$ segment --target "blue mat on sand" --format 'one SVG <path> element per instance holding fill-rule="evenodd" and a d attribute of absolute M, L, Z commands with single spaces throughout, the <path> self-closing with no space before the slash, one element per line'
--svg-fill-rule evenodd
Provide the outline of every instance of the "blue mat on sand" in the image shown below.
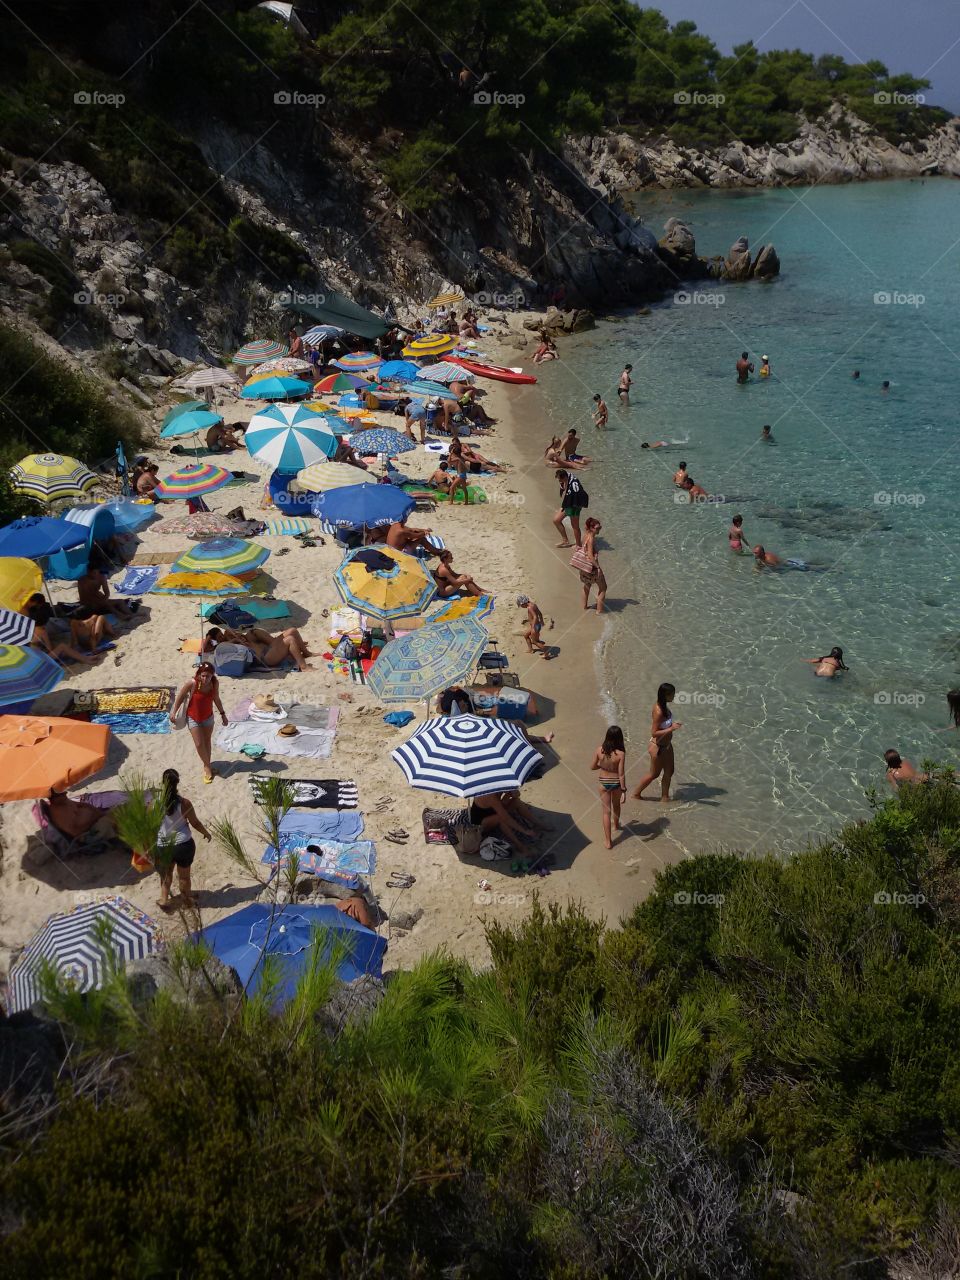
<path fill-rule="evenodd" d="M 96 713 L 91 718 L 91 722 L 108 726 L 116 735 L 143 734 L 155 735 L 169 733 L 171 729 L 168 712 L 164 711 L 143 713 Z"/>
<path fill-rule="evenodd" d="M 280 600 L 268 601 L 245 597 L 230 601 L 259 620 L 266 620 L 286 618 L 290 616 L 289 602 Z M 224 601 L 212 601 L 202 606 L 201 613 L 204 618 L 209 618 Z"/>

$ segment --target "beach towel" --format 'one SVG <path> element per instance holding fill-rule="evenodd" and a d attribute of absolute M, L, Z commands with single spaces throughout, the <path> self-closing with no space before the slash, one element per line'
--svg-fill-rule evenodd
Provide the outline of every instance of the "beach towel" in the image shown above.
<path fill-rule="evenodd" d="M 261 861 L 268 864 L 283 863 L 294 856 L 298 859 L 298 869 L 300 873 L 318 875 L 325 878 L 332 875 L 343 876 L 372 875 L 376 868 L 376 851 L 372 841 L 339 842 L 321 840 L 310 833 L 299 831 L 282 832 L 279 856 L 274 846 L 268 845 Z"/>
<path fill-rule="evenodd" d="M 283 711 L 281 716 L 256 715 L 253 705 L 253 697 L 246 697 L 236 704 L 229 714 L 230 723 L 239 723 L 259 719 L 263 722 L 289 721 L 304 730 L 334 731 L 338 723 L 340 711 L 339 707 L 330 707 L 309 703 L 300 703 L 283 698 L 278 702 Z"/>
<path fill-rule="evenodd" d="M 330 757 L 336 732 L 327 730 L 301 729 L 297 735 L 288 737 L 278 733 L 280 725 L 276 723 L 246 720 L 239 723 L 231 723 L 217 730 L 214 737 L 214 744 L 221 749 L 239 753 L 245 745 L 260 745 L 272 756 L 294 757 L 319 760 Z"/>
<path fill-rule="evenodd" d="M 291 811 L 282 817 L 279 824 L 281 833 L 291 831 L 305 833 L 320 840 L 348 842 L 358 840 L 364 833 L 364 817 L 358 811 L 340 812 L 295 812 Z"/>
<path fill-rule="evenodd" d="M 358 790 L 356 782 L 351 780 L 291 778 L 284 776 L 283 780 L 293 789 L 293 804 L 298 807 L 332 809 L 352 809 L 358 807 Z M 269 780 L 271 775 L 254 775 L 249 779 L 254 801 L 257 805 L 261 803 L 261 787 Z"/>
<path fill-rule="evenodd" d="M 108 726 L 116 735 L 147 734 L 155 735 L 169 733 L 171 729 L 168 711 L 140 713 L 95 713 L 90 718 L 92 723 Z"/>
<path fill-rule="evenodd" d="M 310 522 L 302 517 L 286 517 L 269 520 L 266 524 L 266 533 L 277 535 L 287 535 L 294 536 L 309 532 L 311 528 Z"/>
<path fill-rule="evenodd" d="M 113 589 L 119 595 L 139 595 L 148 593 L 158 580 L 161 570 L 159 566 L 129 566 L 120 584 L 113 584 Z"/>
<path fill-rule="evenodd" d="M 244 599 L 241 607 L 259 621 L 280 619 L 290 617 L 290 606 L 288 601 L 282 600 L 270 600 Z"/>
<path fill-rule="evenodd" d="M 142 686 L 138 687 L 117 687 L 75 692 L 66 713 L 108 713 L 137 714 L 153 712 L 168 712 L 173 700 L 173 693 L 169 687 L 157 686 Z"/>

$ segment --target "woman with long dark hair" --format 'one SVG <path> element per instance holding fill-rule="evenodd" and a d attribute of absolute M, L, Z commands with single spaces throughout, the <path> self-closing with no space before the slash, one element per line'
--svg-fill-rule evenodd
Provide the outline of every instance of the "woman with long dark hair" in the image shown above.
<path fill-rule="evenodd" d="M 161 893 L 158 904 L 163 911 L 171 910 L 169 899 L 175 867 L 183 906 L 193 907 L 191 869 L 196 853 L 196 846 L 190 828 L 199 832 L 207 842 L 211 839 L 209 831 L 197 817 L 191 802 L 179 794 L 179 773 L 173 769 L 166 769 L 162 776 L 161 798 L 164 810 L 164 817 L 158 832 L 156 860 L 161 886 Z"/>
<path fill-rule="evenodd" d="M 213 665 L 207 661 L 201 661 L 193 678 L 185 683 L 179 691 L 170 713 L 170 720 L 174 722 L 181 707 L 186 702 L 187 725 L 203 767 L 205 783 L 212 783 L 215 775 L 211 765 L 211 756 L 214 715 L 214 707 L 219 712 L 223 725 L 227 725 L 228 719 L 219 697 L 219 684 Z"/>
<path fill-rule="evenodd" d="M 652 710 L 651 735 L 648 746 L 651 764 L 648 772 L 640 781 L 633 793 L 634 798 L 641 799 L 643 792 L 657 777 L 661 777 L 661 802 L 666 803 L 670 801 L 669 790 L 675 767 L 673 743 L 673 735 L 683 726 L 678 722 L 674 722 L 669 706 L 676 693 L 674 686 L 665 682 L 659 686 L 656 701 Z"/>
<path fill-rule="evenodd" d="M 844 664 L 842 648 L 834 646 L 828 654 L 812 659 L 803 659 L 806 663 L 816 666 L 815 674 L 819 677 L 832 678 L 836 677 L 840 671 L 846 671 L 850 669 Z"/>
<path fill-rule="evenodd" d="M 612 830 L 620 831 L 620 818 L 621 802 L 626 796 L 625 773 L 625 744 L 622 729 L 615 725 L 609 727 L 602 743 L 594 753 L 590 769 L 598 771 L 602 809 L 602 824 L 606 849 L 612 849 Z"/>

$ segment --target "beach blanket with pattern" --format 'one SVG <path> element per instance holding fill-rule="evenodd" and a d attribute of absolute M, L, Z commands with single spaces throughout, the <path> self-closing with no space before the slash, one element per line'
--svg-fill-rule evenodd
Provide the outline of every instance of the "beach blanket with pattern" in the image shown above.
<path fill-rule="evenodd" d="M 372 875 L 376 868 L 376 855 L 374 843 L 368 840 L 347 842 L 322 840 L 308 832 L 288 831 L 281 833 L 279 858 L 276 850 L 272 845 L 267 847 L 262 860 L 264 864 L 273 865 L 286 862 L 293 857 L 297 858 L 299 872 L 326 877 L 332 875 L 343 876 Z"/>
<path fill-rule="evenodd" d="M 326 759 L 331 755 L 335 734 L 334 730 L 300 729 L 296 736 L 283 736 L 278 731 L 282 722 L 265 722 L 253 720 L 245 720 L 238 723 L 229 723 L 215 732 L 214 743 L 218 748 L 242 754 L 244 746 L 252 745 L 263 747 L 267 754 L 274 756 L 295 757 L 319 760 Z"/>
<path fill-rule="evenodd" d="M 156 735 L 170 733 L 171 727 L 168 711 L 141 713 L 96 713 L 91 716 L 91 723 L 106 725 L 117 735 L 147 734 Z"/>
<path fill-rule="evenodd" d="M 286 517 L 267 521 L 265 531 L 270 534 L 296 536 L 310 531 L 311 525 L 307 519 L 300 517 Z"/>
<path fill-rule="evenodd" d="M 358 790 L 356 781 L 350 780 L 291 778 L 283 775 L 283 781 L 293 789 L 293 806 L 308 808 L 349 809 L 358 807 Z M 255 803 L 261 804 L 261 789 L 272 775 L 260 774 L 252 774 L 249 780 Z"/>
<path fill-rule="evenodd" d="M 109 688 L 76 692 L 66 712 L 83 712 L 93 714 L 129 714 L 133 715 L 157 712 L 169 713 L 173 694 L 169 687 L 145 687 Z"/>
<path fill-rule="evenodd" d="M 137 565 L 128 567 L 124 576 L 119 584 L 114 584 L 113 588 L 119 595 L 142 595 L 150 591 L 157 581 L 162 571 L 159 565 Z"/>

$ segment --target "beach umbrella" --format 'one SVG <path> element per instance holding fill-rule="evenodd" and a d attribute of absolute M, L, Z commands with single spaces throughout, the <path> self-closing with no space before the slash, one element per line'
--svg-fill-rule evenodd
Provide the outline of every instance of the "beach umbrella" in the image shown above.
<path fill-rule="evenodd" d="M 295 483 L 299 490 L 307 492 L 324 492 L 345 487 L 352 487 L 358 485 L 374 485 L 378 483 L 376 477 L 369 472 L 348 464 L 331 462 L 314 464 L 298 474 Z"/>
<path fill-rule="evenodd" d="M 184 377 L 175 381 L 174 385 L 191 390 L 221 386 L 237 386 L 240 382 L 236 374 L 229 370 L 213 367 L 196 370 Z"/>
<path fill-rule="evenodd" d="M 367 674 L 367 684 L 382 702 L 403 702 L 429 698 L 442 690 L 463 680 L 473 671 L 488 642 L 488 632 L 482 622 L 473 615 L 448 622 L 432 623 L 388 642 Z"/>
<path fill-rule="evenodd" d="M 25 646 L 32 640 L 35 629 L 35 624 L 33 620 L 18 612 L 4 608 L 0 608 L 0 644 L 6 645 Z"/>
<path fill-rule="evenodd" d="M 311 346 L 317 346 L 323 342 L 341 337 L 345 333 L 344 329 L 331 325 L 320 325 L 310 328 L 303 336 L 302 341 Z"/>
<path fill-rule="evenodd" d="M 382 363 L 382 358 L 372 351 L 346 354 L 333 361 L 334 365 L 346 373 L 355 373 L 373 369 Z"/>
<path fill-rule="evenodd" d="M 56 687 L 63 680 L 64 672 L 61 666 L 38 648 L 13 645 L 0 645 L 0 707 L 17 703 L 28 703 Z"/>
<path fill-rule="evenodd" d="M 452 335 L 440 334 L 431 334 L 412 340 L 402 351 L 403 357 L 414 358 L 426 356 L 439 356 L 453 350 L 457 345 L 458 339 Z"/>
<path fill-rule="evenodd" d="M 475 381 L 475 376 L 459 366 L 449 362 L 438 362 L 421 368 L 414 377 L 418 381 L 432 381 L 441 385 L 456 381 L 470 383 Z"/>
<path fill-rule="evenodd" d="M 166 520 L 157 528 L 156 533 L 185 535 L 193 539 L 205 540 L 217 537 L 237 537 L 242 527 L 239 522 L 211 511 L 193 513 L 174 521 Z"/>
<path fill-rule="evenodd" d="M 184 571 L 170 573 L 161 577 L 151 589 L 152 593 L 185 596 L 225 597 L 248 594 L 250 589 L 250 583 L 234 576 L 212 571 Z"/>
<path fill-rule="evenodd" d="M 510 721 L 466 715 L 430 718 L 415 729 L 408 740 L 391 753 L 412 787 L 458 797 L 465 797 L 516 790 L 541 762 L 541 756 L 528 740 L 520 726 Z"/>
<path fill-rule="evenodd" d="M 310 371 L 313 367 L 310 362 L 299 357 L 286 356 L 269 360 L 253 368 L 247 381 L 264 376 L 268 376 L 278 373 L 290 373 L 297 374 Z"/>
<path fill-rule="evenodd" d="M 313 513 L 333 531 L 377 527 L 401 520 L 415 508 L 416 502 L 412 497 L 393 485 L 361 484 L 338 488 L 320 495 L 313 505 Z"/>
<path fill-rule="evenodd" d="M 386 546 L 358 548 L 347 555 L 334 575 L 334 580 L 343 601 L 360 611 L 388 620 L 420 613 L 435 595 L 436 583 L 417 558 Z"/>
<path fill-rule="evenodd" d="M 449 292 L 438 294 L 426 304 L 428 308 L 435 309 L 441 306 L 459 305 L 465 303 L 466 299 L 462 292 L 456 290 Z"/>
<path fill-rule="evenodd" d="M 53 453 L 29 455 L 13 467 L 10 474 L 13 489 L 47 504 L 65 498 L 79 498 L 99 483 L 98 477 L 75 458 Z"/>
<path fill-rule="evenodd" d="M 208 409 L 192 409 L 175 417 L 160 431 L 160 437 L 164 439 L 176 438 L 188 435 L 198 434 L 213 426 L 223 422 L 223 416 Z"/>
<path fill-rule="evenodd" d="M 393 360 L 382 363 L 377 372 L 378 378 L 382 381 L 393 379 L 411 379 L 416 378 L 419 368 L 414 361 L 406 360 Z"/>
<path fill-rule="evenodd" d="M 169 409 L 165 415 L 161 425 L 161 431 L 165 428 L 174 420 L 181 415 L 197 410 L 207 410 L 209 406 L 206 400 L 196 399 L 180 402 Z"/>
<path fill-rule="evenodd" d="M 231 472 L 208 463 L 195 463 L 181 467 L 159 482 L 155 490 L 156 497 L 170 500 L 196 498 L 213 492 L 230 482 L 232 478 Z"/>
<path fill-rule="evenodd" d="M 241 398 L 270 400 L 291 399 L 307 395 L 313 390 L 312 384 L 306 381 L 285 375 L 274 375 L 261 378 L 247 384 L 240 393 Z"/>
<path fill-rule="evenodd" d="M 219 537 L 200 543 L 179 557 L 170 569 L 172 574 L 195 572 L 211 572 L 241 577 L 254 574 L 264 564 L 271 554 L 268 549 L 256 543 L 233 537 Z"/>
<path fill-rule="evenodd" d="M 25 1012 L 42 998 L 44 975 L 53 972 L 58 980 L 79 993 L 99 988 L 115 966 L 162 951 L 162 938 L 154 921 L 120 895 L 77 906 L 70 911 L 53 914 L 27 945 L 9 971 L 8 1013 Z"/>
<path fill-rule="evenodd" d="M 384 454 L 391 456 L 413 450 L 417 447 L 415 442 L 404 434 L 388 428 L 376 428 L 358 432 L 350 438 L 350 444 L 357 452 L 365 455 Z"/>
<path fill-rule="evenodd" d="M 39 566 L 31 560 L 18 557 L 1 557 L 0 562 L 0 607 L 12 610 L 19 610 L 29 597 L 41 590 L 43 579 Z"/>
<path fill-rule="evenodd" d="M 9 557 L 14 555 L 31 559 L 48 556 L 67 548 L 81 546 L 87 542 L 87 532 L 76 523 L 60 518 L 42 516 L 21 518 L 0 529 L 0 556 Z"/>
<path fill-rule="evenodd" d="M 289 355 L 289 348 L 285 343 L 272 340 L 255 340 L 244 345 L 233 355 L 233 363 L 246 366 L 254 366 L 270 359 Z"/>
<path fill-rule="evenodd" d="M 409 394 L 421 400 L 428 398 L 440 398 L 456 402 L 458 397 L 447 387 L 438 383 L 415 382 L 403 383 L 403 389 Z"/>
<path fill-rule="evenodd" d="M 285 405 L 275 404 L 253 416 L 245 434 L 245 443 L 250 456 L 284 474 L 294 474 L 336 453 L 339 441 L 323 416 L 305 405 Z"/>
<path fill-rule="evenodd" d="M 126 499 L 113 499 L 100 506 L 112 515 L 116 532 L 122 533 L 135 533 L 150 523 L 158 517 L 156 504 L 147 499 L 136 500 Z M 84 505 L 70 509 L 64 517 L 69 520 L 74 519 L 74 512 L 84 511 L 88 508 Z"/>
<path fill-rule="evenodd" d="M 482 620 L 488 617 L 494 610 L 494 597 L 490 595 L 463 597 L 449 600 L 439 609 L 425 620 L 427 626 L 431 626 L 436 623 L 444 623 L 464 618 L 470 617 Z"/>
<path fill-rule="evenodd" d="M 64 791 L 99 772 L 106 764 L 111 729 L 106 726 L 67 718 L 0 715 L 0 803 L 47 797 L 51 790 Z"/>
<path fill-rule="evenodd" d="M 355 375 L 350 375 L 342 373 L 327 375 L 315 384 L 314 390 L 321 394 L 328 394 L 353 391 L 359 388 L 366 388 L 371 386 L 366 380 Z"/>
<path fill-rule="evenodd" d="M 272 957 L 271 970 L 279 969 L 278 984 L 273 994 L 276 1006 L 281 1007 L 295 995 L 296 985 L 312 958 L 311 949 L 316 947 L 322 960 L 330 958 L 335 948 L 343 947 L 344 954 L 337 966 L 337 976 L 346 983 L 367 974 L 380 977 L 387 940 L 331 905 L 318 906 L 287 904 L 278 909 L 263 903 L 252 903 L 201 930 L 197 936 L 222 962 L 235 970 L 248 995 L 257 994 L 263 977 L 265 957 Z"/>

